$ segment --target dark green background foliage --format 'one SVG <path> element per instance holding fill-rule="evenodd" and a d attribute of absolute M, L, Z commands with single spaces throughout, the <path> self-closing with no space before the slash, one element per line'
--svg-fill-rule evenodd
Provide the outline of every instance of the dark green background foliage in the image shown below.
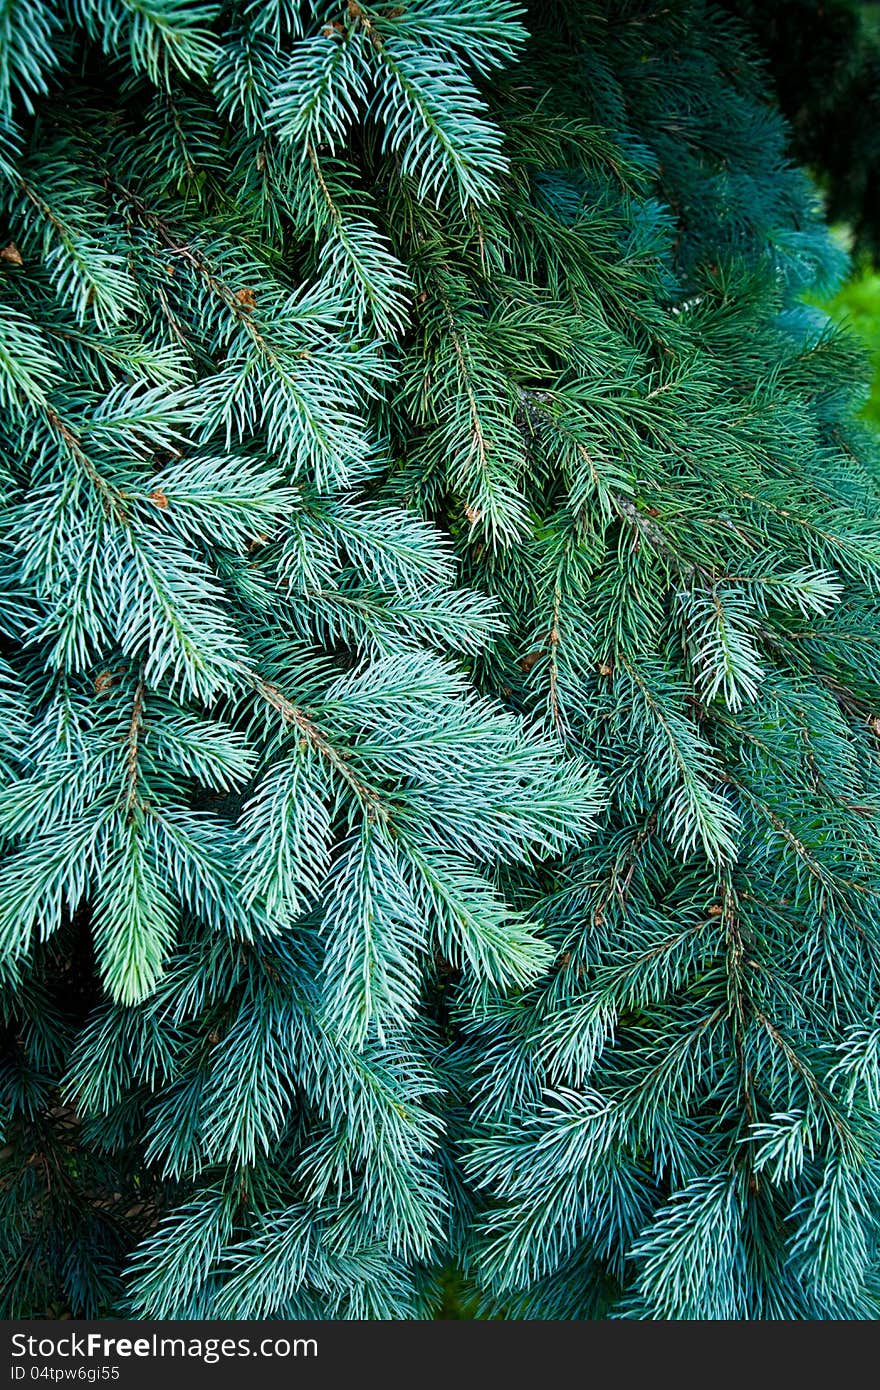
<path fill-rule="evenodd" d="M 836 320 L 851 325 L 864 340 L 871 356 L 874 378 L 871 397 L 863 413 L 875 423 L 880 422 L 880 281 L 873 264 L 880 256 L 880 4 L 873 0 L 777 0 L 769 5 L 746 0 L 724 0 L 725 9 L 744 20 L 751 31 L 754 56 L 760 61 L 789 126 L 788 146 L 795 159 L 808 167 L 820 186 L 828 217 L 853 253 L 857 270 L 826 306 Z"/>
<path fill-rule="evenodd" d="M 796 158 L 817 172 L 825 192 L 829 217 L 850 224 L 860 251 L 880 256 L 880 3 L 855 0 L 746 0 L 723 0 L 725 8 L 746 22 L 782 110 L 790 125 L 791 147 Z"/>
<path fill-rule="evenodd" d="M 312 8 L 285 0 L 9 0 L 0 14 L 2 521 L 2 1149 L 0 1224 L 4 1314 L 419 1318 L 456 1298 L 468 1313 L 545 1318 L 865 1318 L 878 1312 L 880 527 L 874 438 L 855 416 L 866 395 L 860 351 L 803 297 L 831 292 L 844 269 L 736 21 L 698 2 L 536 4 L 523 13 L 503 0 Z"/>

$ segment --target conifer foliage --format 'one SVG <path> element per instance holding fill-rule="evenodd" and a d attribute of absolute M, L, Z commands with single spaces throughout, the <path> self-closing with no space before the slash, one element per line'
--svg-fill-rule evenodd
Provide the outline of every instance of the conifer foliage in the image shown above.
<path fill-rule="evenodd" d="M 816 172 L 821 181 L 829 220 L 845 223 L 860 257 L 880 259 L 880 11 L 876 4 L 850 0 L 775 0 L 771 6 L 754 0 L 722 0 L 724 7 L 740 17 L 751 31 L 790 129 L 790 146 L 797 160 Z"/>
<path fill-rule="evenodd" d="M 696 0 L 545 1 L 523 10 L 505 0 L 316 5 L 287 0 L 7 0 L 0 13 L 0 396 L 2 400 L 0 920 L 3 1025 L 0 1233 L 4 1315 L 394 1318 L 431 1316 L 445 1264 L 471 1278 L 486 1311 L 537 1318 L 862 1318 L 876 1315 L 880 1165 L 880 522 L 872 438 L 855 421 L 863 368 L 850 342 L 798 297 L 843 269 L 733 22 Z"/>

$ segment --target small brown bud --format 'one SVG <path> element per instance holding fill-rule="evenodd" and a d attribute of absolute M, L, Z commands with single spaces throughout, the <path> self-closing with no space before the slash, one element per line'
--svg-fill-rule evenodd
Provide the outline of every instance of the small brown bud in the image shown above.
<path fill-rule="evenodd" d="M 238 303 L 245 309 L 250 310 L 255 309 L 257 301 L 255 293 L 252 289 L 245 287 L 237 291 L 235 297 Z"/>
<path fill-rule="evenodd" d="M 167 497 L 161 488 L 156 488 L 148 494 L 148 497 L 159 509 L 164 510 L 168 509 L 169 505 Z"/>
<path fill-rule="evenodd" d="M 520 669 L 526 674 L 530 672 L 543 654 L 542 649 L 537 649 L 527 653 L 519 662 Z"/>
<path fill-rule="evenodd" d="M 20 266 L 23 265 L 23 258 L 17 246 L 14 242 L 10 242 L 0 250 L 0 259 L 8 264 Z"/>

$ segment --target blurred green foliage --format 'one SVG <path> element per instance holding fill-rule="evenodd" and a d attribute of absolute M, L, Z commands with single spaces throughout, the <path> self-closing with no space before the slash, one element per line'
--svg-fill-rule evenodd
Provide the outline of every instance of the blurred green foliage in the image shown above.
<path fill-rule="evenodd" d="M 863 264 L 832 299 L 823 302 L 823 306 L 837 322 L 846 323 L 854 329 L 862 339 L 870 356 L 873 372 L 870 397 L 861 414 L 880 427 L 880 272 L 872 264 Z"/>
<path fill-rule="evenodd" d="M 796 162 L 812 170 L 824 193 L 828 215 L 833 222 L 847 225 L 858 253 L 872 256 L 880 265 L 880 3 L 853 0 L 720 0 L 721 6 L 740 20 L 750 35 L 790 129 L 790 153 Z"/>
<path fill-rule="evenodd" d="M 440 1320 L 473 1320 L 479 1316 L 472 1293 L 466 1286 L 461 1274 L 451 1266 L 441 1272 L 440 1279 L 442 1290 L 442 1301 L 435 1317 Z"/>

